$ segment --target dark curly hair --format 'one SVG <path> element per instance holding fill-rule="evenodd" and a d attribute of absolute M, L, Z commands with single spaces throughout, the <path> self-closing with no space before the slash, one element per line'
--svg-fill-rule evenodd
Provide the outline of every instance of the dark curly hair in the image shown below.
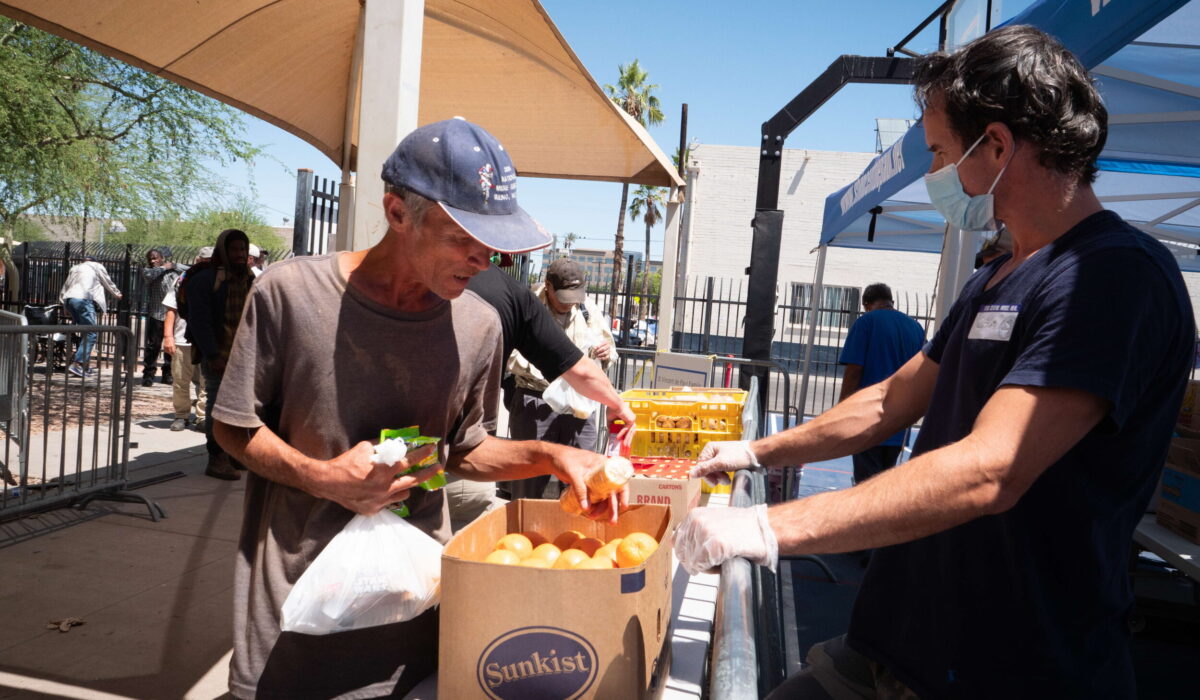
<path fill-rule="evenodd" d="M 916 100 L 923 111 L 932 103 L 945 112 L 949 124 L 964 147 L 976 140 L 993 121 L 1006 124 L 1016 139 L 1034 143 L 1040 152 L 1039 162 L 1046 167 L 1077 178 L 1080 184 L 1091 184 L 1097 175 L 1096 160 L 1106 143 L 1108 115 L 1091 77 L 1074 55 L 1054 38 L 1032 26 L 1018 25 L 996 29 L 951 53 L 939 52 L 921 58 L 914 77 Z"/>

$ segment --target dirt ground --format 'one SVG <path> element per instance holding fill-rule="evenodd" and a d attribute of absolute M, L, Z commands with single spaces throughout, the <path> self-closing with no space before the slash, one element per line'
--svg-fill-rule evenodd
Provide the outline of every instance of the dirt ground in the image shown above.
<path fill-rule="evenodd" d="M 30 397 L 31 434 L 36 435 L 49 430 L 60 430 L 66 427 L 77 427 L 82 419 L 84 425 L 95 425 L 98 415 L 103 424 L 110 420 L 114 390 L 111 373 L 105 372 L 97 379 L 82 381 L 72 376 L 69 381 L 60 373 L 52 374 L 48 382 L 43 375 L 35 375 Z M 157 383 L 151 387 L 141 387 L 138 377 L 131 377 L 134 387 L 128 406 L 132 421 L 158 417 L 167 417 L 173 414 L 170 386 Z M 125 407 L 125 389 L 118 391 L 118 408 Z M 119 412 L 116 420 L 124 420 L 123 412 Z"/>

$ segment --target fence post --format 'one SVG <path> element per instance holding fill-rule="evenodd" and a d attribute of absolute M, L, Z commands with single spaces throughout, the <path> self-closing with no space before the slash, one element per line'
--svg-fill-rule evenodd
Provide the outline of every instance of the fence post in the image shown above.
<path fill-rule="evenodd" d="M 309 244 L 311 225 L 310 209 L 314 175 L 312 169 L 302 168 L 297 170 L 297 181 L 295 203 L 292 250 L 295 255 L 311 255 L 311 250 Z"/>
<path fill-rule="evenodd" d="M 18 291 L 18 299 L 23 306 L 28 300 L 29 277 L 30 265 L 30 243 L 28 241 L 21 243 L 23 252 L 22 256 L 21 277 L 20 289 Z"/>
<path fill-rule="evenodd" d="M 701 355 L 708 355 L 710 350 L 711 319 L 712 315 L 714 295 L 714 277 L 708 276 L 707 278 L 703 332 L 701 343 Z"/>

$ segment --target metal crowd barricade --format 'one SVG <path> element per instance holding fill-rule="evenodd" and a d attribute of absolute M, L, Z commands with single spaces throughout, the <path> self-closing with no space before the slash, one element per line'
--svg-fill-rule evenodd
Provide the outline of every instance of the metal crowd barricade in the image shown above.
<path fill-rule="evenodd" d="M 82 508 L 95 499 L 144 503 L 155 521 L 166 514 L 158 505 L 138 494 L 126 491 L 134 372 L 137 349 L 132 331 L 125 326 L 27 325 L 16 314 L 4 313 L 0 320 L 0 385 L 11 393 L 3 401 L 10 409 L 8 419 L 0 419 L 0 431 L 3 435 L 0 471 L 0 521 L 34 511 L 69 505 Z M 90 365 L 95 373 L 87 378 L 78 377 L 55 363 L 53 353 L 40 358 L 35 350 L 39 341 L 54 342 L 54 334 L 65 334 L 68 354 L 89 331 L 98 334 Z"/>

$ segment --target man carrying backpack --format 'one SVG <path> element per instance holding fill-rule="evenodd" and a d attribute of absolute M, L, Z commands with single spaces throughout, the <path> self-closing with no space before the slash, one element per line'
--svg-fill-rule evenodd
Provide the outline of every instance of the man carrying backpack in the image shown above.
<path fill-rule="evenodd" d="M 206 399 L 205 415 L 209 416 L 221 384 L 229 354 L 241 317 L 244 304 L 254 278 L 248 265 L 249 239 L 242 230 L 226 228 L 219 236 L 215 245 L 211 265 L 202 269 L 190 269 L 184 284 L 184 298 L 181 303 L 193 344 L 193 353 L 198 356 L 205 383 Z M 205 420 L 206 446 L 209 456 L 205 474 L 219 479 L 236 480 L 240 478 L 236 465 L 213 437 L 211 420 Z"/>

